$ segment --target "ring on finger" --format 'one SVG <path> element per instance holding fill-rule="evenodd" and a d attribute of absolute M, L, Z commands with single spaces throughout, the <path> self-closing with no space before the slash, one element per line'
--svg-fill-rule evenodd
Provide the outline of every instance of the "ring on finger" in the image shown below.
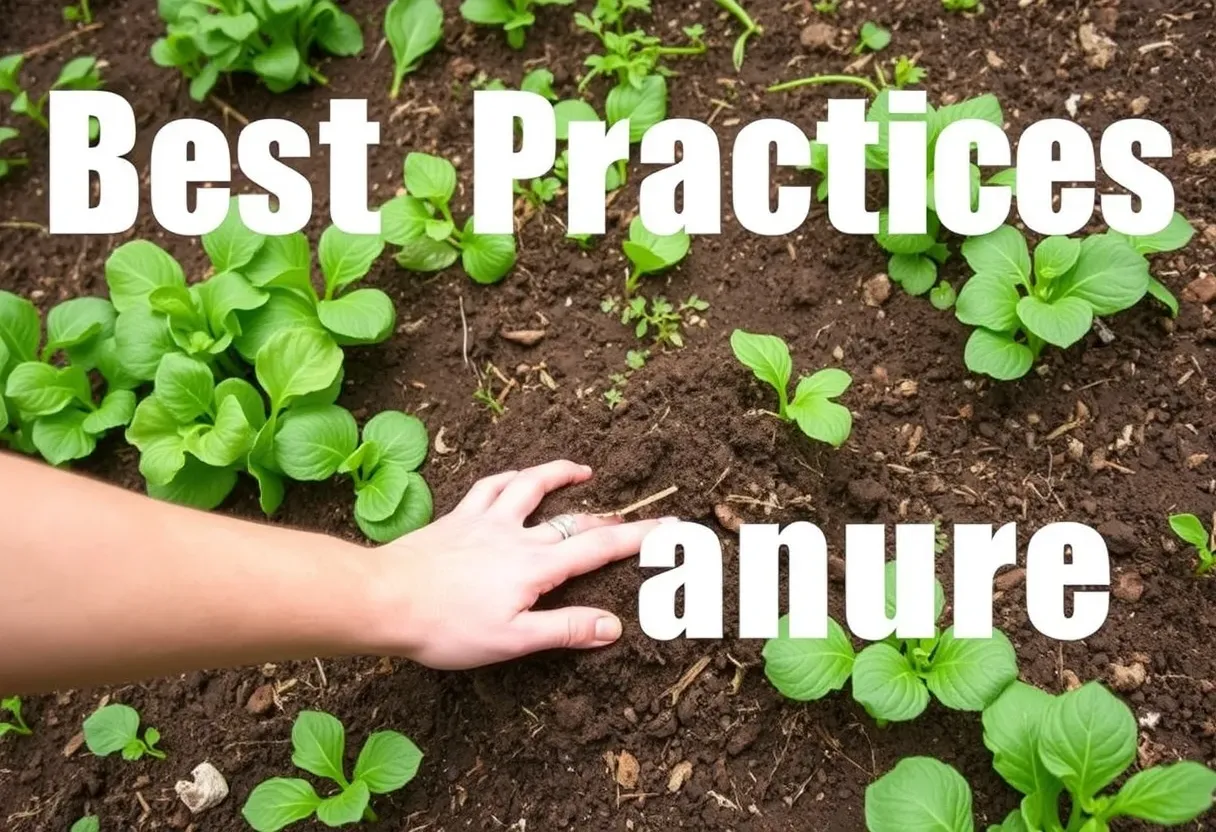
<path fill-rule="evenodd" d="M 578 532 L 577 523 L 575 517 L 569 514 L 560 514 L 546 521 L 546 524 L 552 527 L 559 532 L 563 541 L 568 539 Z"/>

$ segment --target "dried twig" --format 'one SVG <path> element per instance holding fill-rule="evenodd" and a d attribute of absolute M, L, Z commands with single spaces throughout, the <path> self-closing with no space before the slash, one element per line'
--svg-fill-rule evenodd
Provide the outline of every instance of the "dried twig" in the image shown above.
<path fill-rule="evenodd" d="M 77 38 L 101 28 L 105 24 L 98 22 L 74 30 L 45 43 L 30 48 L 21 54 L 27 59 L 53 50 Z"/>
<path fill-rule="evenodd" d="M 680 489 L 675 484 L 665 489 L 636 502 L 618 511 L 602 513 L 596 516 L 605 517 L 624 517 L 652 504 L 668 497 L 675 493 Z"/>
<path fill-rule="evenodd" d="M 230 117 L 242 125 L 247 127 L 250 123 L 250 120 L 228 103 L 214 95 L 209 95 L 208 99 L 213 105 L 217 107 L 226 118 Z"/>
<path fill-rule="evenodd" d="M 685 690 L 692 685 L 709 664 L 712 659 L 707 655 L 700 659 L 671 687 L 663 692 L 662 696 L 670 695 L 672 707 L 678 704 L 679 699 Z"/>

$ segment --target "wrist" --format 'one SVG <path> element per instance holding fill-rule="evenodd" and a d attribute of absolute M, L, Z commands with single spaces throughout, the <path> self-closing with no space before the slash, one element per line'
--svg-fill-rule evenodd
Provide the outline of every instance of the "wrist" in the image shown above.
<path fill-rule="evenodd" d="M 412 593 L 416 588 L 413 582 L 401 575 L 404 562 L 409 560 L 410 552 L 399 542 L 392 545 L 358 549 L 357 557 L 358 565 L 354 570 L 358 584 L 359 609 L 351 616 L 352 625 L 349 635 L 353 645 L 348 652 L 366 655 L 411 656 L 419 648 L 418 629 L 413 622 L 417 602 Z"/>

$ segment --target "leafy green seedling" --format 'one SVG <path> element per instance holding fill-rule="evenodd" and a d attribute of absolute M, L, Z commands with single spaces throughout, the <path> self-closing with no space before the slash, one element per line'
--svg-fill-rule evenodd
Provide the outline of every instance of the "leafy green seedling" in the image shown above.
<path fill-rule="evenodd" d="M 760 36 L 764 30 L 754 21 L 740 3 L 735 0 L 716 0 L 719 6 L 736 18 L 744 29 L 735 42 L 732 52 L 732 60 L 735 70 L 739 71 L 743 64 L 745 57 L 746 44 L 753 35 Z"/>
<path fill-rule="evenodd" d="M 190 80 L 190 96 L 199 102 L 206 98 L 224 73 L 254 73 L 274 93 L 282 93 L 298 85 L 314 82 L 326 84 L 327 80 L 311 63 L 314 47 L 334 56 L 354 56 L 364 49 L 363 35 L 359 23 L 330 0 L 270 0 L 266 2 L 241 2 L 208 3 L 194 2 L 159 2 L 159 9 L 167 34 L 153 44 L 150 57 L 159 66 L 177 69 Z"/>
<path fill-rule="evenodd" d="M 893 71 L 893 86 L 898 89 L 903 89 L 920 83 L 928 75 L 928 70 L 917 65 L 916 59 L 901 55 L 895 60 Z"/>
<path fill-rule="evenodd" d="M 409 738 L 395 731 L 377 731 L 368 737 L 356 761 L 353 778 L 348 780 L 345 774 L 345 730 L 341 722 L 327 712 L 301 711 L 292 727 L 293 763 L 297 768 L 335 783 L 340 791 L 330 797 L 321 797 L 310 782 L 297 778 L 272 778 L 255 787 L 242 809 L 242 815 L 256 832 L 274 832 L 314 816 L 327 826 L 335 827 L 364 820 L 375 821 L 376 817 L 369 804 L 372 795 L 388 794 L 403 788 L 417 773 L 423 754 Z"/>
<path fill-rule="evenodd" d="M 22 712 L 22 702 L 19 696 L 0 699 L 0 712 L 9 712 L 11 721 L 0 720 L 0 737 L 10 733 L 25 736 L 31 735 L 32 731 L 23 719 Z"/>
<path fill-rule="evenodd" d="M 13 168 L 24 166 L 28 164 L 28 159 L 17 157 L 7 157 L 3 155 L 4 151 L 0 149 L 0 179 L 4 178 L 11 172 Z M 7 142 L 17 139 L 20 135 L 17 129 L 9 127 L 0 127 L 0 148 Z"/>
<path fill-rule="evenodd" d="M 822 14 L 829 15 L 834 15 L 837 11 L 841 0 L 819 0 L 812 5 L 816 11 Z"/>
<path fill-rule="evenodd" d="M 860 28 L 858 41 L 853 50 L 853 54 L 861 54 L 865 51 L 877 52 L 886 48 L 891 40 L 891 34 L 889 30 L 871 21 L 865 21 Z"/>
<path fill-rule="evenodd" d="M 736 329 L 731 335 L 731 345 L 736 358 L 753 372 L 758 379 L 770 385 L 778 395 L 779 407 L 776 415 L 784 421 L 796 423 L 801 431 L 810 438 L 840 448 L 851 433 L 852 416 L 848 408 L 833 401 L 847 390 L 852 381 L 851 376 L 842 370 L 830 368 L 800 378 L 792 402 L 787 395 L 792 373 L 792 362 L 788 347 L 783 340 L 773 335 L 755 334 Z"/>
<path fill-rule="evenodd" d="M 14 54 L 0 59 L 0 92 L 6 92 L 14 97 L 10 105 L 12 112 L 26 117 L 44 129 L 50 129 L 45 109 L 49 96 L 49 91 L 40 96 L 35 96 L 21 86 L 19 77 L 24 61 L 24 55 Z M 91 56 L 82 56 L 69 60 L 63 67 L 50 90 L 99 90 L 103 84 L 100 73 L 103 64 Z M 90 122 L 90 138 L 95 140 L 99 134 L 99 123 L 93 118 Z"/>
<path fill-rule="evenodd" d="M 622 250 L 632 265 L 625 283 L 625 298 L 631 297 L 637 289 L 643 276 L 663 272 L 673 267 L 683 260 L 690 250 L 691 242 L 689 235 L 683 229 L 671 235 L 657 235 L 646 229 L 640 216 L 634 218 L 629 226 L 629 238 L 622 243 Z"/>
<path fill-rule="evenodd" d="M 19 452 L 38 453 L 55 466 L 91 455 L 99 438 L 112 429 L 126 425 L 134 413 L 136 398 L 131 389 L 138 383 L 123 370 L 116 358 L 115 323 L 117 314 L 108 300 L 92 297 L 76 298 L 57 305 L 47 315 L 45 344 L 38 312 L 30 301 L 0 290 L 0 439 Z M 94 369 L 107 381 L 107 392 L 99 402 L 95 397 L 90 373 Z M 63 366 L 51 362 L 63 356 Z"/>
<path fill-rule="evenodd" d="M 893 769 L 865 789 L 865 819 L 868 832 L 903 832 L 908 829 L 931 830 L 938 832 L 974 832 L 971 788 L 955 768 L 927 756 L 902 758 Z M 1004 832 L 1003 827 L 994 827 L 990 831 Z"/>
<path fill-rule="evenodd" d="M 1178 514 L 1169 516 L 1169 524 L 1174 533 L 1182 540 L 1195 548 L 1197 555 L 1196 575 L 1203 576 L 1216 570 L 1216 531 L 1209 532 L 1198 517 L 1192 514 Z M 1216 529 L 1216 516 L 1214 516 L 1214 529 Z"/>
<path fill-rule="evenodd" d="M 1146 257 L 1156 253 L 1171 252 L 1185 247 L 1191 240 L 1194 234 L 1194 229 L 1180 213 L 1175 212 L 1167 226 L 1161 231 L 1152 235 L 1136 236 L 1124 235 L 1117 232 L 1110 232 L 1111 236 L 1119 237 L 1127 241 L 1137 252 Z M 1174 317 L 1178 316 L 1179 308 L 1178 301 L 1171 291 L 1155 278 L 1150 276 L 1148 293 L 1168 308 Z"/>
<path fill-rule="evenodd" d="M 444 158 L 412 151 L 406 157 L 404 167 L 405 195 L 393 198 L 381 208 L 382 236 L 385 241 L 401 247 L 395 259 L 402 268 L 422 272 L 435 272 L 448 268 L 459 258 L 466 273 L 476 282 L 486 284 L 498 282 L 510 271 L 516 261 L 516 242 L 513 234 L 478 234 L 474 228 L 474 217 L 469 217 L 462 228 L 458 228 L 449 205 L 458 185 L 455 167 Z"/>
<path fill-rule="evenodd" d="M 953 12 L 982 11 L 982 6 L 979 0 L 942 0 L 942 4 L 945 10 Z"/>
<path fill-rule="evenodd" d="M 423 57 L 432 50 L 442 37 L 443 19 L 442 9 L 436 0 L 393 0 L 386 10 L 384 24 L 385 35 L 394 55 L 394 73 L 390 96 L 393 100 L 398 97 L 404 77 L 418 68 Z"/>
<path fill-rule="evenodd" d="M 141 739 L 139 735 L 140 719 L 138 712 L 132 707 L 121 704 L 111 704 L 98 709 L 84 721 L 83 729 L 86 745 L 95 756 L 104 757 L 119 751 L 127 761 L 136 761 L 146 756 L 163 760 L 167 755 L 156 747 L 160 739 L 160 732 L 151 726 L 146 729 Z"/>
<path fill-rule="evenodd" d="M 651 337 L 656 345 L 670 345 L 681 349 L 684 345 L 682 329 L 684 324 L 696 321 L 695 315 L 708 309 L 710 305 L 695 294 L 676 306 L 660 295 L 648 301 L 645 297 L 634 297 L 628 300 L 621 312 L 621 323 L 633 327 L 635 336 L 640 339 Z M 605 311 L 615 311 L 617 303 L 614 298 L 604 303 Z"/>
<path fill-rule="evenodd" d="M 978 712 L 989 706 L 1018 675 L 1015 650 L 1005 635 L 995 628 L 990 638 L 964 639 L 956 637 L 952 627 L 929 639 L 900 639 L 894 634 L 855 653 L 849 634 L 833 619 L 829 619 L 826 638 L 794 638 L 789 635 L 788 616 L 781 618 L 779 636 L 766 642 L 763 652 L 766 676 L 783 695 L 801 701 L 817 700 L 844 686 L 851 676 L 853 697 L 881 724 L 915 719 L 927 708 L 931 694 L 949 709 Z M 896 609 L 896 563 L 888 561 L 885 572 L 886 612 L 892 618 Z M 940 582 L 935 582 L 935 614 L 940 619 L 946 598 Z"/>
<path fill-rule="evenodd" d="M 1048 237 L 1035 248 L 1033 263 L 1024 236 L 1011 226 L 1002 226 L 990 234 L 968 239 L 961 249 L 974 274 L 958 294 L 955 316 L 963 323 L 976 327 L 967 343 L 964 360 L 970 370 L 1001 380 L 1017 379 L 1028 373 L 1046 344 L 1065 348 L 1079 341 L 1090 329 L 1096 316 L 1110 315 L 1133 306 L 1147 293 L 1150 277 L 1146 260 L 1124 239 L 1108 234 L 1093 235 L 1081 240 L 1063 237 Z"/>
<path fill-rule="evenodd" d="M 1128 817 L 1163 826 L 1180 826 L 1212 810 L 1216 773 L 1199 763 L 1186 761 L 1144 769 L 1129 777 L 1114 794 L 1102 793 L 1136 761 L 1138 734 L 1136 718 L 1127 706 L 1096 681 L 1056 697 L 1020 682 L 1014 682 L 983 713 L 984 743 L 994 754 L 994 768 L 1011 786 L 1026 797 L 999 830 L 1061 830 L 1065 832 L 1096 832 L 1109 829 L 1111 820 Z M 1071 809 L 1065 821 L 1060 818 L 1060 801 L 1066 795 Z"/>
<path fill-rule="evenodd" d="M 555 5 L 570 5 L 574 0 L 464 0 L 459 10 L 462 17 L 475 24 L 502 27 L 509 45 L 515 49 L 522 49 L 526 39 L 526 32 L 536 21 L 535 7 Z"/>
<path fill-rule="evenodd" d="M 533 208 L 540 209 L 555 199 L 562 186 L 562 180 L 555 176 L 534 179 L 525 185 L 518 182 L 513 184 L 514 193 L 524 198 L 525 202 Z"/>
<path fill-rule="evenodd" d="M 90 25 L 93 21 L 93 17 L 90 6 L 90 0 L 79 0 L 76 4 L 67 6 L 63 10 L 63 15 L 65 20 L 71 22 L 77 22 L 86 25 Z"/>
<path fill-rule="evenodd" d="M 378 543 L 387 543 L 424 526 L 432 520 L 433 504 L 429 486 L 417 471 L 426 457 L 428 442 L 426 427 L 416 417 L 395 411 L 386 411 L 374 417 L 364 426 L 361 444 L 354 417 L 343 408 L 331 404 L 293 407 L 284 416 L 274 441 L 277 468 L 294 480 L 322 481 L 341 473 L 353 479 L 356 498 L 354 514 L 357 524 L 368 538 Z"/>
<path fill-rule="evenodd" d="M 100 822 L 98 817 L 93 815 L 88 815 L 80 818 L 71 825 L 69 832 L 100 832 Z"/>
<path fill-rule="evenodd" d="M 520 87 L 522 91 L 532 92 L 541 96 L 552 102 L 556 102 L 560 99 L 552 87 L 555 79 L 551 70 L 541 67 L 530 71 L 523 77 Z"/>

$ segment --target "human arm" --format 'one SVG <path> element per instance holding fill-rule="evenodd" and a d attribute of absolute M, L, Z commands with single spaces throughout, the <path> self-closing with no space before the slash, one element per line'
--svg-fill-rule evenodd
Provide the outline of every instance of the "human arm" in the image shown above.
<path fill-rule="evenodd" d="M 170 505 L 24 459 L 0 454 L 0 690 L 7 694 L 137 679 L 195 669 L 324 656 L 363 654 L 401 655 L 441 669 L 474 667 L 549 648 L 601 646 L 616 640 L 621 624 L 611 613 L 588 608 L 532 612 L 538 597 L 573 576 L 636 553 L 654 521 L 629 523 L 579 515 L 579 533 L 566 540 L 548 523 L 526 529 L 524 523 L 549 491 L 590 478 L 590 469 L 563 461 L 480 480 L 452 513 L 388 546 L 367 548 L 323 535 L 249 522 Z"/>

